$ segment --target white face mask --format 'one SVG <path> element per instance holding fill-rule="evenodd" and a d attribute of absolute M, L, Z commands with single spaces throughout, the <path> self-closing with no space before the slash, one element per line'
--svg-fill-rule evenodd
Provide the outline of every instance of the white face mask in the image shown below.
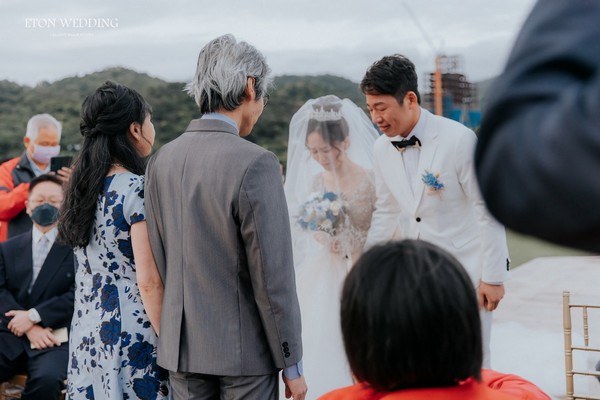
<path fill-rule="evenodd" d="M 54 146 L 41 146 L 34 143 L 34 149 L 33 153 L 32 158 L 36 161 L 43 164 L 49 164 L 51 157 L 56 157 L 60 152 L 60 145 Z"/>

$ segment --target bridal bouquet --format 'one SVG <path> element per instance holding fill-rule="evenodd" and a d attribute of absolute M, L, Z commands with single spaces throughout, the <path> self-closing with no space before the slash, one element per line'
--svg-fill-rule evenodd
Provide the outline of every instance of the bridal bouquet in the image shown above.
<path fill-rule="evenodd" d="M 324 232 L 334 237 L 338 232 L 339 227 L 343 224 L 343 220 L 346 207 L 346 203 L 338 194 L 331 192 L 320 193 L 316 192 L 311 194 L 308 199 L 300 208 L 296 221 L 299 226 L 305 230 Z"/>

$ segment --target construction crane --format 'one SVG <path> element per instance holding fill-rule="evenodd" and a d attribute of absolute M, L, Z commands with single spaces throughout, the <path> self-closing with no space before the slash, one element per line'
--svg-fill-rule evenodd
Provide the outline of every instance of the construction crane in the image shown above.
<path fill-rule="evenodd" d="M 429 92 L 425 94 L 424 101 L 428 108 L 437 115 L 445 116 L 456 120 L 470 127 L 474 127 L 480 120 L 480 113 L 472 107 L 477 103 L 477 86 L 467 80 L 463 72 L 464 59 L 459 55 L 445 55 L 438 50 L 430 38 L 427 31 L 423 28 L 414 14 L 405 1 L 403 2 L 408 14 L 418 28 L 435 55 L 435 67 L 434 72 L 428 74 Z"/>
<path fill-rule="evenodd" d="M 443 93 L 441 67 L 442 69 L 442 60 L 445 56 L 439 52 L 428 35 L 426 30 L 422 27 L 418 20 L 406 2 L 403 0 L 403 4 L 413 21 L 429 45 L 436 55 L 435 58 L 434 84 L 434 88 L 433 92 L 434 96 L 434 113 L 437 115 L 443 115 L 442 95 Z"/>

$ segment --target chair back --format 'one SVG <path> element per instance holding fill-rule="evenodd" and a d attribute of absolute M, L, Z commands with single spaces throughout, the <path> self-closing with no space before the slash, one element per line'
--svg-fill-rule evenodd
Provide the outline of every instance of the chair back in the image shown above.
<path fill-rule="evenodd" d="M 574 384 L 574 376 L 578 375 L 595 377 L 600 379 L 600 372 L 596 371 L 580 370 L 573 369 L 573 351 L 594 352 L 600 352 L 600 348 L 594 347 L 590 347 L 589 342 L 589 320 L 588 311 L 591 309 L 600 309 L 600 305 L 584 304 L 570 304 L 570 292 L 564 290 L 563 295 L 563 318 L 564 338 L 565 360 L 566 381 L 567 395 L 567 400 L 579 399 L 600 400 L 600 397 L 575 393 Z M 572 309 L 582 309 L 583 339 L 584 341 L 583 346 L 579 345 L 574 345 L 572 339 Z"/>
<path fill-rule="evenodd" d="M 7 381 L 0 384 L 0 400 L 12 400 L 21 399 L 21 396 L 26 384 L 27 379 L 27 375 L 23 374 L 17 374 Z M 62 389 L 59 399 L 64 400 L 66 395 L 66 390 Z M 66 379 L 65 381 L 65 387 L 66 385 Z"/>
<path fill-rule="evenodd" d="M 0 400 L 9 400 L 20 399 L 27 380 L 27 376 L 22 374 L 18 374 L 20 375 L 15 375 L 9 380 L 0 384 Z"/>

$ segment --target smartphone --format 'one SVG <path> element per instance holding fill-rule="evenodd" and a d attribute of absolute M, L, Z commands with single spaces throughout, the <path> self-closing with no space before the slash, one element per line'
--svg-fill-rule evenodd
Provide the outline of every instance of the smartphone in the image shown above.
<path fill-rule="evenodd" d="M 63 167 L 70 167 L 70 166 L 72 162 L 72 156 L 59 156 L 57 157 L 52 157 L 50 161 L 50 170 L 55 172 L 59 170 Z"/>

